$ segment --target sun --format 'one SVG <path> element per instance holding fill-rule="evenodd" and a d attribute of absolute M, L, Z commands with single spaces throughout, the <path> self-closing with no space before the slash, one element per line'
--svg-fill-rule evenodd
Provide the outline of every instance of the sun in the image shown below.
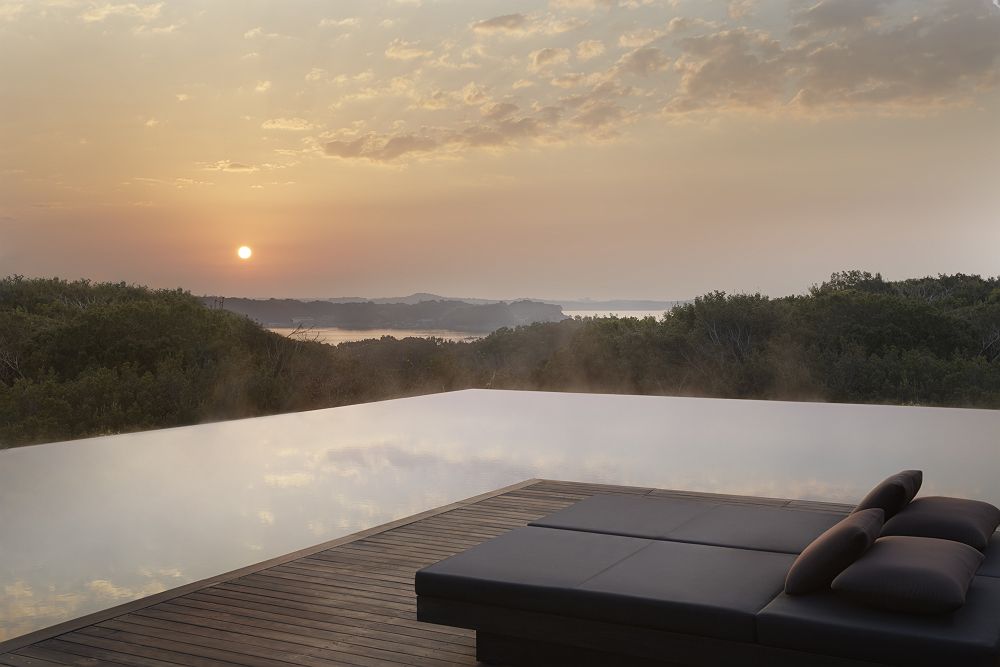
<path fill-rule="evenodd" d="M 247 260 L 251 258 L 252 254 L 252 250 L 249 246 L 240 246 L 237 250 L 237 254 L 239 258 L 243 260 Z"/>

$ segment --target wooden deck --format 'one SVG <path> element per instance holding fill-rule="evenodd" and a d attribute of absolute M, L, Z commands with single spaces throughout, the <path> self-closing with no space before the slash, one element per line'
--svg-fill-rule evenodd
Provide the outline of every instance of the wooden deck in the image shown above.
<path fill-rule="evenodd" d="M 528 481 L 234 572 L 129 603 L 0 644 L 0 665 L 132 665 L 150 667 L 176 665 L 308 665 L 415 665 L 441 667 L 476 664 L 474 632 L 416 622 L 413 576 L 417 570 L 593 494 L 622 493 L 685 497 L 721 497 L 708 494 L 545 480 Z M 850 506 L 777 499 L 723 496 L 727 501 L 817 509 L 846 514 Z"/>

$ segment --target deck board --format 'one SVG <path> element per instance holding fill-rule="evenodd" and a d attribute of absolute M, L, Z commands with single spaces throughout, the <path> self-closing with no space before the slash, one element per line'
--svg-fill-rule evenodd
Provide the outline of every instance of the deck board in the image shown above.
<path fill-rule="evenodd" d="M 412 584 L 415 571 L 590 496 L 603 493 L 624 493 L 662 497 L 703 498 L 731 502 L 847 513 L 849 505 L 547 480 L 530 480 L 525 483 L 338 540 L 327 548 L 312 549 L 185 587 L 66 624 L 0 645 L 0 665 L 15 667 L 66 665 L 130 665 L 140 667 L 168 667 L 177 665 L 330 666 L 415 665 L 433 667 L 476 665 L 474 632 L 416 621 L 416 600 Z"/>

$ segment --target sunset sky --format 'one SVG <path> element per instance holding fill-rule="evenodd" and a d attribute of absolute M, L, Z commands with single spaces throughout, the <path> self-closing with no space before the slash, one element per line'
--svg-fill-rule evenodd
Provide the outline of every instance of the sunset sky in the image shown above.
<path fill-rule="evenodd" d="M 809 0 L 706 2 L 699 0 L 505 0 L 179 1 L 0 0 L 0 273 L 114 280 L 237 296 L 385 296 L 427 291 L 459 296 L 685 298 L 713 289 L 784 294 L 801 291 L 838 269 L 863 268 L 898 278 L 946 272 L 1000 273 L 1000 10 L 991 1 Z M 249 261 L 235 255 L 242 244 L 254 249 Z"/>

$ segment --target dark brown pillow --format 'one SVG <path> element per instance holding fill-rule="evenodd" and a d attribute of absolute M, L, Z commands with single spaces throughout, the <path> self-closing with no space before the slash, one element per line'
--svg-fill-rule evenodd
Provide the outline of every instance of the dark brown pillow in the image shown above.
<path fill-rule="evenodd" d="M 957 498 L 930 496 L 915 500 L 884 525 L 882 536 L 897 535 L 927 537 L 954 540 L 984 551 L 992 535 L 1000 523 L 1000 509 L 986 502 Z"/>
<path fill-rule="evenodd" d="M 889 610 L 916 613 L 944 613 L 953 611 L 964 605 L 966 595 L 973 578 L 984 557 L 978 550 L 959 542 L 932 538 L 901 536 L 879 538 L 866 553 L 834 579 L 831 585 L 834 591 L 865 605 Z"/>
<path fill-rule="evenodd" d="M 883 508 L 886 522 L 904 508 L 916 495 L 922 483 L 922 470 L 906 470 L 889 477 L 871 490 L 855 508 L 855 512 L 866 509 L 875 508 Z"/>
<path fill-rule="evenodd" d="M 835 577 L 868 550 L 878 537 L 882 528 L 884 512 L 879 507 L 854 512 L 827 530 L 808 545 L 793 563 L 786 577 L 785 592 L 790 595 L 800 595 L 828 588 Z"/>

